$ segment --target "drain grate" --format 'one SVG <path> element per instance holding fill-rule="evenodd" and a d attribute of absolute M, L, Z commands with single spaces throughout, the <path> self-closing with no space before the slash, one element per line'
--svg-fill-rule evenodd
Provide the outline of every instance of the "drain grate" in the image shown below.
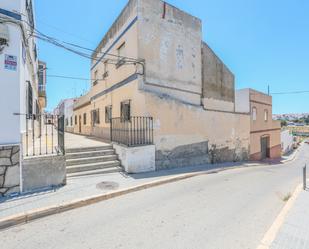
<path fill-rule="evenodd" d="M 117 182 L 107 181 L 103 181 L 105 182 L 101 182 L 96 185 L 96 188 L 102 190 L 114 190 L 119 188 L 119 184 Z"/>

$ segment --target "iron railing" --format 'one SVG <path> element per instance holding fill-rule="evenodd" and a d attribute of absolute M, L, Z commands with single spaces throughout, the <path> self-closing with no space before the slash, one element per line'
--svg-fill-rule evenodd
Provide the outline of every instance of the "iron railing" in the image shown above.
<path fill-rule="evenodd" d="M 23 151 L 23 156 L 36 156 L 40 155 L 61 154 L 65 154 L 64 145 L 64 116 L 45 114 L 25 114 L 25 130 L 22 137 Z"/>
<path fill-rule="evenodd" d="M 153 144 L 153 118 L 151 117 L 132 116 L 129 120 L 123 120 L 125 119 L 120 117 L 111 119 L 110 133 L 112 142 L 116 142 L 130 147 L 149 145 Z"/>

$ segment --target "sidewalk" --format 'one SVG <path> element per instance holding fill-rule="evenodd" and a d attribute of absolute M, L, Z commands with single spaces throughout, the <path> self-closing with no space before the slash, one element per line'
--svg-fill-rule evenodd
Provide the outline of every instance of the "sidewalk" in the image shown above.
<path fill-rule="evenodd" d="M 284 222 L 275 238 L 270 247 L 272 249 L 305 249 L 309 248 L 309 188 L 305 191 L 301 191 L 296 200 L 292 208 L 290 209 Z"/>

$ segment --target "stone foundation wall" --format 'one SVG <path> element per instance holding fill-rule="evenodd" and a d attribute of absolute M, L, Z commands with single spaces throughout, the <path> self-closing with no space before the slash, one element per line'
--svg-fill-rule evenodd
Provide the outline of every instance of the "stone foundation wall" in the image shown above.
<path fill-rule="evenodd" d="M 3 146 L 0 146 L 0 198 L 3 197 L 7 196 L 13 193 L 19 193 L 20 191 L 20 149 L 19 145 L 7 145 Z"/>
<path fill-rule="evenodd" d="M 156 150 L 156 170 L 171 168 L 191 166 L 195 166 L 204 165 L 210 163 L 210 160 L 208 152 L 208 141 L 204 142 L 185 145 L 179 146 L 171 150 Z"/>

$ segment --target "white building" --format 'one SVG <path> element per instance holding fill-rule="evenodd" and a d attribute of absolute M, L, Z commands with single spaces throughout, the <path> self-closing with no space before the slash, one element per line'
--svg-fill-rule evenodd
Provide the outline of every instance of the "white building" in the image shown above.
<path fill-rule="evenodd" d="M 281 145 L 282 153 L 283 155 L 288 153 L 293 150 L 294 146 L 294 138 L 290 131 L 288 130 L 284 130 L 282 131 L 281 132 Z"/>
<path fill-rule="evenodd" d="M 70 99 L 65 99 L 61 101 L 55 109 L 53 113 L 56 115 L 64 116 L 65 123 L 65 131 L 69 132 L 73 132 L 74 128 L 73 112 L 74 104 L 75 103 L 77 99 L 75 98 L 68 98 Z"/>
<path fill-rule="evenodd" d="M 39 92 L 38 85 L 38 71 L 38 57 L 36 40 L 32 35 L 35 27 L 34 18 L 33 0 L 0 0 L 0 80 L 1 84 L 0 99 L 0 111 L 1 115 L 0 130 L 0 145 L 13 144 L 21 144 L 21 135 L 25 130 L 25 114 L 40 114 L 45 107 L 46 98 L 44 86 L 44 93 Z"/>
<path fill-rule="evenodd" d="M 45 83 L 46 85 L 45 73 L 39 75 L 39 65 L 36 41 L 33 35 L 35 31 L 35 20 L 33 5 L 33 0 L 0 0 L 0 81 L 1 85 L 0 96 L 0 112 L 1 116 L 0 129 L 0 197 L 5 196 L 23 191 L 23 185 L 28 185 L 25 181 L 30 179 L 25 176 L 27 168 L 24 163 L 29 151 L 31 143 L 32 153 L 36 152 L 35 140 L 42 137 L 40 132 L 41 122 L 41 114 L 45 108 L 46 102 Z M 40 63 L 42 71 L 46 69 L 45 63 Z"/>

